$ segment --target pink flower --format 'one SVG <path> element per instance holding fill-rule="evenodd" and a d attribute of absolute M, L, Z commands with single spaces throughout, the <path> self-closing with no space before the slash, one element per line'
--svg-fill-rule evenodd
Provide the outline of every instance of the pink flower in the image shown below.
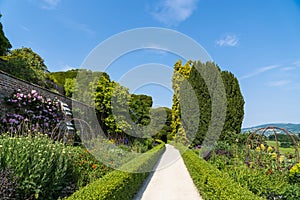
<path fill-rule="evenodd" d="M 32 90 L 31 93 L 32 94 L 36 94 L 38 92 L 36 90 Z"/>

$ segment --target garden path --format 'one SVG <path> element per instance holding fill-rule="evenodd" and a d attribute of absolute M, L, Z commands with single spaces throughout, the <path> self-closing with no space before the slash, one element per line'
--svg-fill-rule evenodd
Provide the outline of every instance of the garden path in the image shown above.
<path fill-rule="evenodd" d="M 200 200 L 202 199 L 190 176 L 188 171 L 180 154 L 178 150 L 174 148 L 175 147 L 166 143 L 166 150 L 157 164 L 154 172 L 150 174 L 148 178 L 137 195 L 136 200 Z"/>

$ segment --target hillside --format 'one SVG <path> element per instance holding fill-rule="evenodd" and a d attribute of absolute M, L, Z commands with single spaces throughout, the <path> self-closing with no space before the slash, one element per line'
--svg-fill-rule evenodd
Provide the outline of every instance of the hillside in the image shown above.
<path fill-rule="evenodd" d="M 267 124 L 264 124 L 252 127 L 247 128 L 243 128 L 242 131 L 243 132 L 253 131 L 257 129 L 266 127 L 271 126 L 282 128 L 286 129 L 292 133 L 296 134 L 300 133 L 300 124 L 284 123 L 271 123 Z"/>

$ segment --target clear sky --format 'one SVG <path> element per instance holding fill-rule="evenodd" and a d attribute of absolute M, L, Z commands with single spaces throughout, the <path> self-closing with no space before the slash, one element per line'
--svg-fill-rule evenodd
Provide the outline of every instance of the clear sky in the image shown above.
<path fill-rule="evenodd" d="M 247 127 L 270 122 L 283 122 L 300 123 L 300 113 L 300 36 L 300 0 L 150 0 L 109 0 L 104 1 L 92 0 L 81 1 L 67 0 L 0 0 L 1 21 L 4 27 L 4 32 L 14 48 L 29 47 L 43 57 L 50 71 L 60 71 L 80 67 L 83 61 L 92 49 L 100 43 L 113 35 L 133 28 L 152 27 L 159 27 L 172 29 L 180 32 L 192 38 L 204 47 L 211 57 L 222 69 L 233 72 L 239 80 L 245 100 L 245 115 L 243 127 Z M 116 61 L 108 71 L 113 80 L 119 81 L 123 74 L 137 66 L 149 63 L 161 63 L 170 67 L 179 59 L 177 56 L 164 52 L 149 50 L 125 55 Z M 154 85 L 146 85 L 132 92 L 152 94 L 156 105 L 171 106 L 172 90 Z M 171 73 L 165 73 L 167 80 L 171 81 Z"/>

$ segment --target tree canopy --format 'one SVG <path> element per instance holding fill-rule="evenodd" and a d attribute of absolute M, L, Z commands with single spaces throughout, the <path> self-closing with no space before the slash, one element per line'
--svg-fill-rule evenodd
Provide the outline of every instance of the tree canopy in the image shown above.
<path fill-rule="evenodd" d="M 44 61 L 41 56 L 36 53 L 30 48 L 22 47 L 24 48 L 19 49 L 15 49 L 10 52 L 6 55 L 1 58 L 6 61 L 6 65 L 2 67 L 1 71 L 2 70 L 10 74 L 27 81 L 37 84 L 41 86 L 46 86 L 47 71 L 47 67 L 44 63 Z"/>
<path fill-rule="evenodd" d="M 12 46 L 9 41 L 6 37 L 4 33 L 2 24 L 0 21 L 0 56 L 3 56 L 7 54 L 12 47 Z M 2 16 L 0 13 L 0 20 Z"/>

